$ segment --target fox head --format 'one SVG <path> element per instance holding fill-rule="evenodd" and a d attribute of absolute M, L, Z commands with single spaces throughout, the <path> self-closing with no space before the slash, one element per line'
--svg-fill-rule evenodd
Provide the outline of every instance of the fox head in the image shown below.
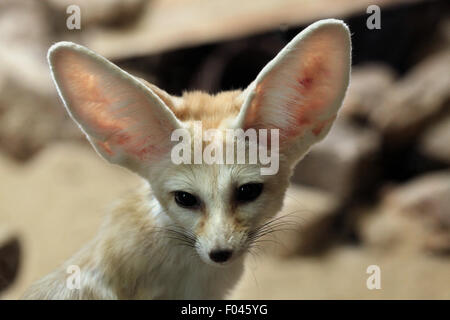
<path fill-rule="evenodd" d="M 213 95 L 200 92 L 191 92 L 175 97 L 157 87 L 129 74 L 99 55 L 81 46 L 67 42 L 60 42 L 50 48 L 48 58 L 54 82 L 69 114 L 79 126 L 97 152 L 108 161 L 130 169 L 148 181 L 156 199 L 168 219 L 179 228 L 204 262 L 215 265 L 223 265 L 240 257 L 258 237 L 268 231 L 268 221 L 280 210 L 293 168 L 313 144 L 321 140 L 328 133 L 342 103 L 349 81 L 351 54 L 350 34 L 345 24 L 339 20 L 329 19 L 314 23 L 301 32 L 270 62 L 266 65 L 256 78 L 245 90 L 224 92 Z M 205 146 L 195 131 L 201 123 L 201 135 L 214 128 L 218 133 L 231 130 L 269 129 L 279 141 L 257 140 L 258 147 L 272 147 L 275 141 L 278 147 L 270 152 L 278 158 L 277 172 L 263 175 L 261 169 L 266 166 L 259 159 L 256 163 L 222 162 L 208 163 L 202 162 L 180 163 L 173 160 L 173 150 L 179 141 L 173 140 L 173 133 L 182 129 L 189 135 L 189 151 L 195 151 L 195 143 Z M 216 139 L 210 139 L 227 146 L 236 143 L 235 139 Z M 244 143 L 245 151 L 251 152 L 251 143 Z"/>

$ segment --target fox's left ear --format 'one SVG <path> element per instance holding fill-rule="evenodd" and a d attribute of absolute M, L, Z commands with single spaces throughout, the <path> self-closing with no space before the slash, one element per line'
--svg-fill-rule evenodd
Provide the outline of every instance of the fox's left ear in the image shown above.
<path fill-rule="evenodd" d="M 279 129 L 281 152 L 289 153 L 289 157 L 300 158 L 312 144 L 321 140 L 330 129 L 344 98 L 349 82 L 351 62 L 351 43 L 349 29 L 341 20 L 328 19 L 316 22 L 305 29 L 292 40 L 274 59 L 265 66 L 256 79 L 244 92 L 246 96 L 241 110 L 236 120 L 235 126 L 245 129 L 251 128 L 260 129 Z"/>
<path fill-rule="evenodd" d="M 60 96 L 68 112 L 85 134 L 96 151 L 109 162 L 121 165 L 142 174 L 151 166 L 169 154 L 173 143 L 170 139 L 171 133 L 176 129 L 181 128 L 181 124 L 168 106 L 170 97 L 161 90 L 152 85 L 146 86 L 139 80 L 121 69 L 106 59 L 84 47 L 70 42 L 58 42 L 49 49 L 48 58 L 52 75 Z"/>

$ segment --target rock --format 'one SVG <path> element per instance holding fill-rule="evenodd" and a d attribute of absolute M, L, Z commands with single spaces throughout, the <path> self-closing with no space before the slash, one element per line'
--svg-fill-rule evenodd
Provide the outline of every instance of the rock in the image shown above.
<path fill-rule="evenodd" d="M 450 49 L 450 18 L 448 15 L 440 19 L 439 19 L 435 27 L 435 31 L 433 35 L 431 35 L 432 39 L 429 43 L 416 53 L 416 57 L 423 57 L 438 53 Z"/>
<path fill-rule="evenodd" d="M 19 270 L 21 257 L 21 252 L 19 240 L 17 236 L 13 232 L 9 230 L 4 226 L 0 229 L 0 293 L 1 293 L 10 286 L 15 280 Z"/>
<path fill-rule="evenodd" d="M 206 0 L 175 1 L 161 0 L 152 0 L 152 4 L 142 9 L 142 15 L 137 23 L 123 30 L 103 30 L 104 32 L 95 32 L 89 35 L 86 39 L 87 46 L 95 51 L 102 52 L 107 58 L 120 59 L 153 54 L 180 48 L 202 46 L 209 43 L 215 43 L 231 39 L 244 38 L 275 30 L 303 26 L 314 21 L 328 17 L 343 18 L 359 13 L 365 14 L 366 8 L 373 3 L 369 0 L 359 1 L 349 0 L 331 1 L 333 0 L 307 1 L 289 0 L 281 5 L 279 0 L 246 0 L 245 3 L 241 0 L 216 1 Z M 377 4 L 382 8 L 387 7 L 399 0 L 385 0 Z M 402 0 L 411 3 L 418 0 Z M 60 0 L 51 0 L 56 3 Z M 70 3 L 78 2 L 69 0 Z M 89 1 L 93 3 L 98 1 Z"/>
<path fill-rule="evenodd" d="M 271 255 L 282 257 L 289 257 L 294 255 L 315 253 L 327 245 L 332 235 L 329 231 L 333 220 L 334 214 L 339 202 L 337 198 L 328 193 L 317 189 L 301 186 L 292 185 L 287 191 L 282 211 L 276 215 L 274 224 L 276 231 L 263 237 L 261 243 L 263 251 Z"/>
<path fill-rule="evenodd" d="M 10 46 L 7 50 L 0 50 L 0 149 L 6 152 L 15 158 L 22 160 L 27 159 L 51 141 L 61 139 L 81 139 L 82 134 L 73 122 L 68 117 L 57 94 L 55 86 L 52 82 L 44 51 L 40 54 L 31 54 L 25 46 Z"/>
<path fill-rule="evenodd" d="M 402 79 L 392 86 L 390 90 L 386 92 L 386 97 L 380 102 L 380 106 L 373 111 L 370 116 L 370 120 L 378 129 L 382 131 L 389 142 L 394 144 L 406 142 L 417 136 L 420 131 L 435 117 L 443 110 L 449 107 L 450 91 L 450 50 L 444 50 L 427 58 L 421 62 Z"/>
<path fill-rule="evenodd" d="M 47 12 L 43 1 L 25 0 L 2 0 L 0 3 L 0 47 L 9 49 L 19 47 L 26 49 L 29 55 L 33 55 L 40 54 L 47 48 L 50 43 L 50 26 L 48 22 Z M 18 68 L 18 64 L 13 67 Z"/>
<path fill-rule="evenodd" d="M 65 134 L 61 133 L 66 124 L 64 112 L 57 97 L 55 88 L 52 82 L 46 60 L 46 52 L 50 43 L 51 35 L 50 24 L 48 23 L 46 6 L 43 2 L 30 0 L 5 0 L 0 3 L 0 47 L 9 49 L 0 51 L 0 148 L 17 159 L 26 159 L 49 141 Z"/>
<path fill-rule="evenodd" d="M 4 52 L 0 54 L 0 66 L 6 61 L 27 66 L 27 70 L 20 73 L 0 68 L 0 85 L 0 148 L 17 159 L 27 159 L 51 141 L 64 138 L 79 139 L 82 135 L 66 114 L 61 102 L 57 96 L 56 91 L 50 79 L 48 67 L 33 59 L 21 59 L 20 49 L 15 56 L 11 50 L 7 56 Z"/>
<path fill-rule="evenodd" d="M 0 47 L 7 50 L 0 50 L 0 85 L 1 95 L 5 94 L 8 88 L 4 88 L 5 84 L 11 81 L 18 83 L 25 89 L 48 94 L 50 89 L 54 90 L 54 86 L 50 82 L 50 76 L 48 70 L 46 58 L 47 50 L 51 43 L 52 33 L 48 19 L 46 7 L 42 1 L 26 0 L 2 0 L 0 6 Z"/>
<path fill-rule="evenodd" d="M 427 174 L 415 179 L 408 183 L 395 189 L 387 194 L 384 201 L 390 207 L 406 214 L 429 220 L 430 226 L 443 229 L 450 228 L 450 170 Z"/>
<path fill-rule="evenodd" d="M 379 106 L 386 93 L 391 87 L 395 79 L 395 73 L 389 66 L 382 64 L 369 64 L 353 68 L 351 78 L 351 83 L 342 107 L 340 113 L 341 116 L 354 118 L 358 120 L 360 119 L 366 121 L 371 113 Z"/>
<path fill-rule="evenodd" d="M 445 163 L 450 165 L 450 114 L 445 117 L 441 119 L 430 125 L 422 135 L 419 142 L 419 149 L 421 153 L 431 158 Z"/>
<path fill-rule="evenodd" d="M 341 198 L 348 198 L 355 192 L 363 192 L 370 184 L 373 179 L 374 170 L 373 167 L 373 162 L 380 143 L 377 133 L 368 128 L 362 128 L 354 126 L 339 118 L 336 122 L 327 137 L 311 149 L 310 153 L 297 165 L 292 180 L 295 183 L 299 183 L 323 189 Z"/>
<path fill-rule="evenodd" d="M 419 224 L 405 216 L 398 214 L 398 212 L 386 206 L 379 205 L 364 213 L 360 212 L 357 216 L 357 226 L 358 234 L 363 244 L 373 249 L 386 252 L 393 250 L 405 250 L 405 248 L 410 251 L 422 251 L 424 243 L 423 239 L 426 235 L 425 231 Z"/>
<path fill-rule="evenodd" d="M 436 253 L 450 253 L 450 171 L 442 171 L 425 175 L 415 179 L 410 182 L 387 191 L 382 200 L 381 204 L 370 217 L 365 219 L 361 226 L 362 237 L 366 242 L 375 246 L 388 247 L 396 245 L 408 246 L 417 250 L 424 250 Z"/>
<path fill-rule="evenodd" d="M 61 18 L 61 25 L 65 26 L 65 20 L 69 15 L 67 12 L 67 8 L 72 5 L 76 5 L 80 8 L 81 20 L 81 28 L 91 25 L 97 25 L 101 24 L 106 25 L 113 25 L 122 24 L 133 21 L 141 12 L 142 7 L 148 1 L 140 0 L 98 0 L 94 1 L 84 0 L 46 0 L 52 9 L 56 11 Z"/>

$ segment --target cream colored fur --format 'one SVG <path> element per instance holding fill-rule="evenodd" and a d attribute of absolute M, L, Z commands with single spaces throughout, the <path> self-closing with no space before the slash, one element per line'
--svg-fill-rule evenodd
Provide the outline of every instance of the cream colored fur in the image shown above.
<path fill-rule="evenodd" d="M 49 49 L 49 61 L 56 86 L 67 110 L 101 156 L 111 162 L 125 167 L 139 174 L 143 180 L 142 188 L 119 201 L 94 239 L 58 269 L 35 283 L 25 294 L 26 299 L 222 299 L 235 286 L 243 271 L 243 261 L 254 240 L 252 235 L 280 211 L 293 167 L 312 145 L 322 139 L 328 132 L 344 97 L 349 82 L 350 62 L 350 36 L 347 27 L 341 21 L 329 19 L 317 22 L 303 31 L 269 64 L 246 90 L 225 92 L 214 95 L 198 92 L 185 93 L 182 97 L 174 97 L 153 85 L 130 75 L 100 56 L 83 47 L 67 42 L 58 43 Z M 173 164 L 170 157 L 171 146 L 170 133 L 177 128 L 185 128 L 191 132 L 194 121 L 202 121 L 203 129 L 252 128 L 280 129 L 280 169 L 276 175 L 260 175 L 261 164 Z M 232 199 L 236 188 L 247 183 L 263 183 L 263 193 L 253 202 L 237 203 Z M 173 192 L 179 190 L 195 194 L 203 204 L 196 210 L 180 207 L 174 200 Z M 67 267 L 71 265 L 78 265 L 81 271 L 81 289 L 71 289 L 66 286 Z M 229 261 L 222 263 L 213 262 L 208 255 L 213 249 L 230 249 L 233 253 Z"/>

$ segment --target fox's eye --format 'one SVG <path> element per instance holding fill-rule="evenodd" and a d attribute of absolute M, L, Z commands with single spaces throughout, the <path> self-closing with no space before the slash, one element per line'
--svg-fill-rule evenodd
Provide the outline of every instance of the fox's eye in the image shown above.
<path fill-rule="evenodd" d="M 199 206 L 199 201 L 197 197 L 187 192 L 181 191 L 175 191 L 174 194 L 175 201 L 180 207 L 189 208 L 194 208 L 198 206 Z"/>
<path fill-rule="evenodd" d="M 262 192 L 263 188 L 263 184 L 261 183 L 250 183 L 242 185 L 237 189 L 236 198 L 237 200 L 241 202 L 247 202 L 255 200 Z"/>

